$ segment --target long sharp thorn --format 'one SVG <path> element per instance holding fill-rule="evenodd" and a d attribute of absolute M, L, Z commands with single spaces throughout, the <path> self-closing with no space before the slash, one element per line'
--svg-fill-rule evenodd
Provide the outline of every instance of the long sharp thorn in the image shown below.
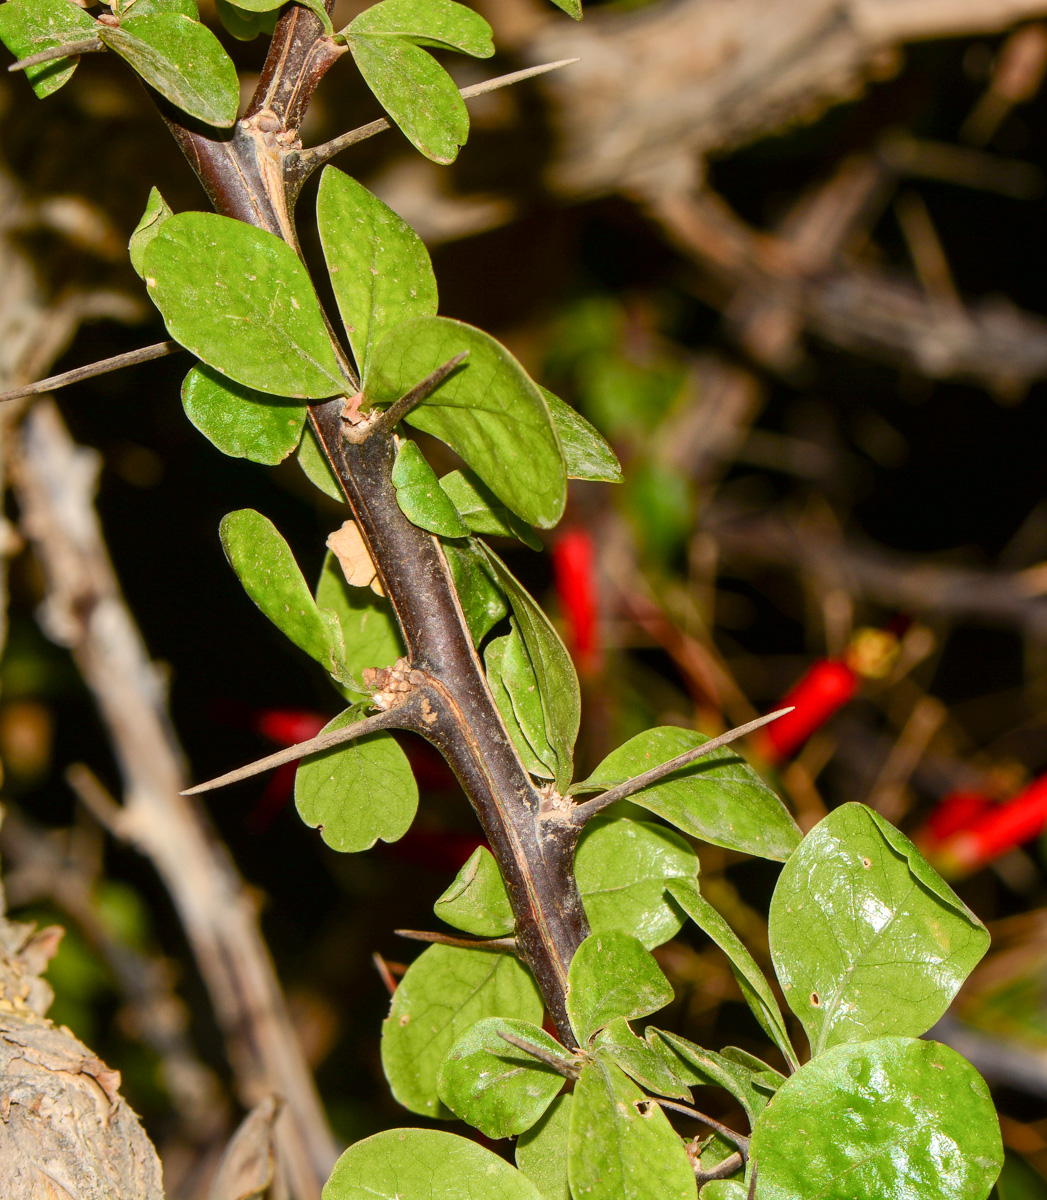
<path fill-rule="evenodd" d="M 748 734 L 774 721 L 792 711 L 793 707 L 786 707 L 730 730 L 715 738 L 677 756 L 589 800 L 575 805 L 571 811 L 571 820 L 577 824 L 583 823 L 598 811 L 644 788 Z"/>
<path fill-rule="evenodd" d="M 167 341 L 118 355 L 4 392 L 0 394 L 0 403 L 57 390 L 73 384 L 127 367 L 183 351 L 183 347 L 172 341 Z"/>
<path fill-rule="evenodd" d="M 41 51 L 35 54 L 19 60 L 7 67 L 8 72 L 15 72 L 22 71 L 30 67 L 68 57 L 74 57 L 84 53 L 91 53 L 104 51 L 106 47 L 100 39 L 95 36 L 75 42 L 68 43 Z"/>
<path fill-rule="evenodd" d="M 350 726 L 320 734 L 316 737 L 289 747 L 220 776 L 182 791 L 181 795 L 190 796 L 199 794 L 235 783 L 289 762 L 330 749 L 338 745 L 394 724 L 400 717 L 395 708 L 365 719 Z"/>

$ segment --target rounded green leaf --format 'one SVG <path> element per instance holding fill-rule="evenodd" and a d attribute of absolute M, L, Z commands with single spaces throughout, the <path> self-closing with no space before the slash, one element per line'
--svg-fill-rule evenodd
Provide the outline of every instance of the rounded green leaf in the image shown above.
<path fill-rule="evenodd" d="M 561 1093 L 552 1103 L 538 1122 L 518 1138 L 514 1155 L 517 1168 L 535 1184 L 544 1200 L 571 1200 L 568 1179 L 568 1148 L 570 1115 L 573 1096 L 569 1093 Z"/>
<path fill-rule="evenodd" d="M 290 455 L 300 442 L 306 418 L 306 408 L 297 401 L 274 402 L 272 397 L 231 381 L 209 367 L 201 366 L 192 369 L 183 382 L 181 395 L 184 410 L 191 423 L 224 454 L 266 465 L 276 465 Z"/>
<path fill-rule="evenodd" d="M 749 1153 L 758 1163 L 759 1200 L 883 1200 L 887 1197 L 909 1200 L 985 1200 L 1000 1170 L 1003 1156 L 999 1125 L 986 1084 L 970 1064 L 954 1051 L 938 1043 L 899 1037 L 885 1037 L 867 1043 L 838 1045 L 805 1065 L 783 1084 L 757 1121 Z"/>
<path fill-rule="evenodd" d="M 371 403 L 392 404 L 440 366 L 464 350 L 470 352 L 466 362 L 405 417 L 408 423 L 447 442 L 511 510 L 529 524 L 548 529 L 560 519 L 566 500 L 566 473 L 562 454 L 544 397 L 517 361 L 496 340 L 476 328 L 447 318 L 431 317 L 408 320 L 384 336 L 373 353 L 364 384 L 365 395 Z"/>
<path fill-rule="evenodd" d="M 362 671 L 366 668 L 378 668 L 392 665 L 404 652 L 403 644 L 391 604 L 387 598 L 376 595 L 370 587 L 355 587 L 349 585 L 335 555 L 329 551 L 316 590 L 316 603 L 320 608 L 334 613 L 342 629 L 343 649 L 341 682 L 348 683 L 357 693 L 362 693 Z"/>
<path fill-rule="evenodd" d="M 317 218 L 322 247 L 339 309 L 359 370 L 364 372 L 372 351 L 383 333 L 410 318 L 436 315 L 438 303 L 437 285 L 426 246 L 410 226 L 391 209 L 354 179 L 329 165 L 323 170 L 317 200 Z"/>
<path fill-rule="evenodd" d="M 537 741 L 546 761 L 556 763 L 556 758 L 544 735 L 544 717 L 541 712 L 541 703 L 534 674 L 525 650 L 526 672 L 522 672 L 518 655 L 522 645 L 515 627 L 510 634 L 490 640 L 484 648 L 483 656 L 488 684 L 506 730 L 525 770 L 533 776 L 543 779 L 552 779 L 556 771 L 539 757 L 518 716 L 518 708 L 529 710 L 532 719 L 537 706 L 541 737 Z M 527 681 L 521 689 L 519 682 L 522 673 Z M 509 690 L 512 681 L 514 691 Z"/>
<path fill-rule="evenodd" d="M 370 848 L 376 841 L 395 842 L 407 832 L 418 809 L 418 787 L 406 756 L 393 736 L 381 731 L 304 759 L 295 774 L 295 805 L 304 823 L 319 830 L 325 843 L 340 852 L 359 852 Z M 324 727 L 324 732 L 343 728 L 364 718 L 363 705 L 347 709 Z"/>
<path fill-rule="evenodd" d="M 292 248 L 273 234 L 216 214 L 195 212 L 179 214 L 166 220 L 145 252 L 145 278 L 150 295 L 162 314 L 171 336 L 210 366 L 242 385 L 270 394 L 298 399 L 320 399 L 347 392 L 308 273 Z"/>
<path fill-rule="evenodd" d="M 479 937 L 499 937 L 512 934 L 515 928 L 515 919 L 508 894 L 496 861 L 488 849 L 482 846 L 477 848 L 460 870 L 455 879 L 434 904 L 434 912 L 441 920 L 454 927 Z"/>
<path fill-rule="evenodd" d="M 383 1024 L 381 1051 L 383 1067 L 394 1096 L 406 1108 L 426 1116 L 447 1118 L 453 1115 L 440 1100 L 437 1088 L 438 1071 L 447 1053 L 458 1037 L 478 1021 L 488 1017 L 512 1018 L 540 1026 L 544 1006 L 532 976 L 511 954 L 436 945 L 427 949 L 410 967 L 394 993 L 389 1015 Z"/>
<path fill-rule="evenodd" d="M 202 24 L 181 13 L 168 12 L 139 16 L 132 14 L 118 28 L 98 25 L 97 32 L 102 41 L 127 61 L 140 76 L 183 112 L 209 125 L 227 129 L 235 123 L 239 104 L 239 83 L 235 67 L 214 34 Z"/>
<path fill-rule="evenodd" d="M 499 1139 L 518 1135 L 535 1124 L 564 1085 L 565 1076 L 501 1037 L 503 1030 L 571 1063 L 575 1058 L 537 1025 L 503 1018 L 490 1018 L 478 1022 L 457 1039 L 445 1058 L 438 1074 L 438 1089 L 441 1100 L 459 1117 L 489 1137 Z"/>
<path fill-rule="evenodd" d="M 501 1158 L 475 1142 L 438 1130 L 390 1129 L 354 1144 L 340 1156 L 322 1193 L 322 1200 L 465 1200 L 544 1200 L 529 1180 Z"/>
<path fill-rule="evenodd" d="M 173 213 L 157 188 L 153 187 L 149 194 L 144 212 L 130 238 L 128 249 L 132 267 L 140 277 L 143 275 L 145 250 L 158 233 L 160 227 Z"/>
<path fill-rule="evenodd" d="M 268 519 L 251 508 L 229 513 L 222 521 L 219 532 L 226 557 L 251 600 L 290 640 L 336 676 L 340 674 L 344 656 L 342 634 L 337 617 L 331 612 L 318 607 L 287 543 Z"/>
<path fill-rule="evenodd" d="M 465 537 L 470 533 L 450 499 L 440 486 L 439 478 L 425 459 L 416 443 L 405 439 L 400 444 L 392 472 L 392 481 L 396 490 L 397 504 L 408 520 L 426 531 L 445 537 Z"/>
<path fill-rule="evenodd" d="M 80 41 L 98 34 L 99 26 L 86 12 L 68 0 L 8 0 L 0 6 L 0 39 L 9 51 L 19 59 L 72 42 Z M 24 73 L 37 97 L 42 98 L 56 91 L 70 79 L 79 62 L 79 57 L 53 60 L 26 68 Z"/>
<path fill-rule="evenodd" d="M 731 747 L 724 747 L 629 797 L 630 801 L 655 813 L 688 834 L 711 843 L 769 859 L 784 861 L 800 842 L 800 831 L 780 800 Z M 697 732 L 675 727 L 658 727 L 635 736 L 604 759 L 588 779 L 572 788 L 572 792 L 607 790 L 710 740 Z"/>
<path fill-rule="evenodd" d="M 469 132 L 469 116 L 459 90 L 443 67 L 426 51 L 406 40 L 396 37 L 358 36 L 348 33 L 348 45 L 361 75 L 390 118 L 420 152 L 437 163 L 448 164 L 454 161 Z"/>
<path fill-rule="evenodd" d="M 697 856 L 682 838 L 672 832 L 648 822 L 638 822 L 623 818 L 594 818 L 586 825 L 575 855 L 575 874 L 592 931 L 620 930 L 636 936 L 648 950 L 673 938 L 684 923 L 677 907 L 666 895 L 666 881 L 673 879 L 695 880 L 699 867 Z"/>
<path fill-rule="evenodd" d="M 541 390 L 547 402 L 563 451 L 569 478 L 584 480 L 622 483 L 623 475 L 616 454 L 600 433 L 579 413 L 543 386 Z"/>
<path fill-rule="evenodd" d="M 417 44 L 451 49 L 477 57 L 484 58 L 494 55 L 491 26 L 478 13 L 454 0 L 382 0 L 366 9 L 350 23 L 345 32 L 351 36 L 399 36 Z"/>
<path fill-rule="evenodd" d="M 848 803 L 833 811 L 808 833 L 779 876 L 770 908 L 769 935 L 772 958 L 787 1001 L 804 1025 L 815 1055 L 836 1043 L 867 1040 L 887 1033 L 920 1036 L 937 1021 L 990 944 L 986 928 L 928 865 L 910 841 L 864 804 Z"/>
<path fill-rule="evenodd" d="M 630 1020 L 655 1013 L 673 1000 L 674 991 L 655 960 L 636 937 L 617 931 L 602 934 L 592 934 L 583 941 L 574 955 L 569 969 L 566 1006 L 572 1027 L 580 1045 L 585 1046 L 596 1032 L 620 1017 Z"/>
<path fill-rule="evenodd" d="M 661 1108 L 646 1096 L 615 1064 L 598 1059 L 585 1066 L 572 1096 L 569 1142 L 569 1182 L 572 1196 L 589 1200 L 695 1200 L 697 1193 L 694 1172 L 679 1136 L 675 1133 Z"/>
<path fill-rule="evenodd" d="M 704 1185 L 701 1192 L 702 1200 L 748 1200 L 748 1188 L 742 1183 L 735 1180 L 714 1180 Z"/>

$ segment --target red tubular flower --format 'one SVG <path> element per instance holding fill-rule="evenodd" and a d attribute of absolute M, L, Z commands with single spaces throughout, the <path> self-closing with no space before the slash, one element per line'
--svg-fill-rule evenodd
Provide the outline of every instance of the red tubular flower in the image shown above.
<path fill-rule="evenodd" d="M 564 533 L 553 546 L 552 555 L 556 592 L 566 621 L 568 644 L 581 673 L 589 673 L 594 669 L 599 653 L 598 609 L 594 566 L 595 552 L 591 536 L 584 530 L 576 529 Z"/>
<path fill-rule="evenodd" d="M 994 802 L 990 797 L 978 792 L 960 790 L 949 793 L 941 800 L 929 818 L 920 835 L 920 839 L 930 843 L 943 842 L 974 824 L 990 807 L 995 807 Z"/>
<path fill-rule="evenodd" d="M 845 662 L 835 659 L 825 659 L 815 662 L 801 679 L 782 699 L 777 708 L 793 707 L 793 711 L 781 717 L 765 728 L 761 747 L 764 757 L 773 762 L 778 762 L 795 754 L 817 729 L 855 695 L 858 685 L 858 676 Z"/>
<path fill-rule="evenodd" d="M 960 872 L 972 870 L 1013 849 L 1036 836 L 1047 826 L 1047 775 L 1035 781 L 1016 797 L 1006 803 L 987 807 L 983 814 L 953 836 L 943 851 L 953 869 Z"/>

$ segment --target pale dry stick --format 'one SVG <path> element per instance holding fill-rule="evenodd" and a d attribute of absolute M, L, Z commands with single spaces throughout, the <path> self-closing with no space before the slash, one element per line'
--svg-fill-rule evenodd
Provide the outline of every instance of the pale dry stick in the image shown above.
<path fill-rule="evenodd" d="M 337 1154 L 313 1080 L 303 1056 L 249 896 L 224 846 L 218 841 L 201 811 L 178 794 L 185 783 L 185 768 L 166 708 L 163 684 L 120 593 L 93 505 L 99 460 L 95 453 L 73 444 L 52 401 L 38 401 L 25 421 L 16 481 L 23 528 L 44 567 L 48 592 L 42 616 L 50 637 L 69 648 L 107 726 L 125 786 L 120 825 L 127 837 L 153 862 L 174 902 L 224 1033 L 240 1097 L 249 1107 L 275 1091 L 287 1104 L 276 1124 L 281 1167 L 297 1200 L 315 1200 Z"/>
<path fill-rule="evenodd" d="M 518 945 L 515 937 L 477 938 L 460 937 L 436 931 L 427 931 L 398 929 L 393 932 L 403 938 L 429 943 L 447 945 L 466 949 L 487 950 L 514 953 L 518 953 Z"/>
<path fill-rule="evenodd" d="M 380 118 L 318 146 L 296 152 L 295 161 L 303 179 L 343 150 L 393 127 L 386 118 Z M 527 68 L 462 88 L 460 92 L 463 99 L 470 99 L 510 85 L 546 74 L 577 62 L 577 58 L 567 58 Z"/>
<path fill-rule="evenodd" d="M 793 711 L 793 707 L 786 707 L 744 724 L 660 764 L 588 801 L 574 804 L 568 813 L 568 820 L 577 825 L 582 825 L 604 808 L 645 788 L 673 773 L 720 749 Z"/>
<path fill-rule="evenodd" d="M 159 343 L 121 354 L 56 375 L 0 393 L 0 403 L 54 391 L 76 383 L 127 367 L 184 351 L 183 347 L 171 340 Z"/>
<path fill-rule="evenodd" d="M 941 701 L 931 696 L 923 695 L 915 703 L 871 791 L 867 801 L 868 805 L 896 825 L 905 814 L 904 795 L 907 785 L 932 740 L 946 721 L 948 713 Z"/>

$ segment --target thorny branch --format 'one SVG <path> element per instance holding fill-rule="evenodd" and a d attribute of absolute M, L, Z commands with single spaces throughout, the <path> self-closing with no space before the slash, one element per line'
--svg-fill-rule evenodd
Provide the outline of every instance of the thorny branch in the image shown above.
<path fill-rule="evenodd" d="M 430 676 L 428 719 L 411 724 L 405 705 L 403 726 L 421 734 L 445 755 L 475 810 L 504 876 L 517 923 L 517 940 L 523 957 L 533 971 L 562 1039 L 575 1042 L 564 1002 L 570 958 L 589 930 L 571 866 L 578 830 L 564 822 L 539 820 L 543 801 L 512 746 L 490 692 L 437 539 L 410 523 L 400 511 L 391 481 L 393 448 L 390 437 L 373 437 L 358 445 L 344 440 L 341 399 L 310 406 L 309 421 L 348 501 L 401 627 L 410 665 Z M 230 138 L 218 142 L 181 124 L 175 113 L 164 114 L 170 129 L 203 183 L 217 211 L 263 228 L 297 245 L 291 212 L 301 176 L 295 165 L 300 124 L 313 91 L 338 54 L 325 47 L 319 20 L 296 5 L 280 18 L 254 98 Z"/>

